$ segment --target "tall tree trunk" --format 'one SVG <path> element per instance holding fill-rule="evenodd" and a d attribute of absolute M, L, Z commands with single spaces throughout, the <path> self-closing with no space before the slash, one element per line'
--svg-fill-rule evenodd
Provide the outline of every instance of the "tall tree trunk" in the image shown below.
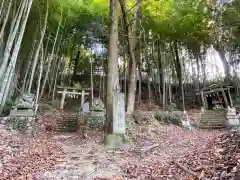
<path fill-rule="evenodd" d="M 205 69 L 206 66 L 203 58 L 200 56 L 199 58 L 201 59 L 199 59 L 201 63 L 201 67 L 203 78 L 203 88 L 206 84 L 206 67 Z"/>
<path fill-rule="evenodd" d="M 159 40 L 157 40 L 157 58 L 155 58 L 155 50 L 154 41 L 153 43 L 152 50 L 153 58 L 154 58 L 157 65 L 157 75 L 159 79 L 158 91 L 159 95 L 159 103 L 160 101 L 159 105 L 162 105 L 163 99 L 161 88 L 161 73 L 160 73 L 162 66 L 161 61 L 162 63 L 162 60 L 160 44 Z"/>
<path fill-rule="evenodd" d="M 110 0 L 110 17 L 111 21 L 110 28 L 109 42 L 108 61 L 108 65 L 107 86 L 107 103 L 106 110 L 107 112 L 105 126 L 105 132 L 109 134 L 110 133 L 112 133 L 113 129 L 113 122 L 114 118 L 113 109 L 114 103 L 113 105 L 113 100 L 115 93 L 113 92 L 118 91 L 119 91 L 119 84 L 118 63 L 118 12 L 118 5 L 117 0 Z"/>
<path fill-rule="evenodd" d="M 12 5 L 12 0 L 10 0 L 9 5 L 8 3 L 8 8 L 5 16 L 3 24 L 1 28 L 0 35 L 0 43 L 3 39 L 2 40 L 3 37 L 5 28 L 9 17 L 10 12 Z"/>
<path fill-rule="evenodd" d="M 80 49 L 77 53 L 77 55 L 75 59 L 74 68 L 74 69 L 71 80 L 71 85 L 72 87 L 76 78 L 77 72 L 77 68 L 80 56 Z"/>
<path fill-rule="evenodd" d="M 0 101 L 1 105 L 0 109 L 0 113 L 2 113 L 3 107 L 5 106 L 5 102 L 3 100 L 4 93 L 6 95 L 8 95 L 9 91 L 8 87 L 10 86 L 12 77 L 15 70 L 16 63 L 22 40 L 25 30 L 26 25 L 29 15 L 32 5 L 33 0 L 29 0 L 26 4 L 24 9 L 25 13 L 25 14 L 18 37 L 15 45 L 13 51 L 10 62 L 8 66 L 7 71 L 4 78 L 3 83 L 1 87 L 0 96 Z"/>
<path fill-rule="evenodd" d="M 46 30 L 47 26 L 48 14 L 48 0 L 47 3 L 47 8 L 45 17 L 44 26 L 41 32 L 41 37 L 36 51 L 35 54 L 32 66 L 32 70 L 30 78 L 28 90 L 28 94 L 30 94 L 32 87 L 33 80 L 35 73 L 36 68 L 39 57 L 40 50 L 42 45 Z"/>
<path fill-rule="evenodd" d="M 61 36 L 59 41 L 59 45 L 57 49 L 55 54 L 56 54 L 54 59 L 53 62 L 54 60 L 52 67 L 52 71 L 50 77 L 52 78 L 49 78 L 50 82 L 48 92 L 48 98 L 52 97 L 51 96 L 52 91 L 55 77 L 57 69 L 57 65 L 59 61 L 59 57 L 62 41 L 62 37 L 64 36 Z"/>
<path fill-rule="evenodd" d="M 12 22 L 10 33 L 8 37 L 7 43 L 5 48 L 3 61 L 0 67 L 0 79 L 1 81 L 3 77 L 7 67 L 9 59 L 11 54 L 10 54 L 12 49 L 15 38 L 16 38 L 17 32 L 19 28 L 20 22 L 23 16 L 24 11 L 28 1 L 26 0 L 24 0 L 20 7 L 19 6 L 19 10 Z"/>
<path fill-rule="evenodd" d="M 119 0 L 123 16 L 123 20 L 126 34 L 128 35 L 128 49 L 130 57 L 130 74 L 129 76 L 130 78 L 128 86 L 127 106 L 127 114 L 129 114 L 131 115 L 134 110 L 135 97 L 136 93 L 136 58 L 134 52 L 136 45 L 136 36 L 137 22 L 139 17 L 140 11 L 140 0 L 136 0 L 136 8 L 133 21 L 132 20 L 133 24 L 131 28 L 132 30 L 130 34 L 130 27 L 128 26 L 127 17 L 124 0 Z"/>
<path fill-rule="evenodd" d="M 197 71 L 197 80 L 198 88 L 200 88 L 200 81 L 201 83 L 200 78 L 201 80 L 200 75 L 200 71 L 201 73 L 200 68 L 200 61 L 198 57 L 196 55 L 196 59 Z"/>
<path fill-rule="evenodd" d="M 218 53 L 223 64 L 224 70 L 225 75 L 227 79 L 230 78 L 231 74 L 230 73 L 230 66 L 225 55 L 226 53 L 224 48 L 220 46 L 214 46 L 215 49 Z"/>
<path fill-rule="evenodd" d="M 164 67 L 165 69 L 164 65 L 165 57 L 164 53 L 162 53 L 163 55 L 162 62 L 161 63 L 162 67 L 161 65 L 161 70 L 162 80 L 161 78 L 163 90 L 162 101 L 162 106 L 164 110 L 166 106 L 166 91 L 165 76 L 165 71 Z"/>
<path fill-rule="evenodd" d="M 62 21 L 63 10 L 63 6 L 61 10 L 61 15 L 58 26 L 56 34 L 54 41 L 54 42 L 51 54 L 48 61 L 48 66 L 45 76 L 42 87 L 40 95 L 40 98 L 42 98 L 44 94 L 45 86 L 48 79 L 48 75 L 50 70 L 52 59 L 53 61 L 53 57 L 55 52 L 55 48 L 59 32 Z"/>
<path fill-rule="evenodd" d="M 2 0 L 0 7 L 0 20 L 1 18 L 3 15 L 2 16 L 3 12 L 3 8 L 5 3 L 5 0 Z"/>
<path fill-rule="evenodd" d="M 56 74 L 54 80 L 53 88 L 52 101 L 54 101 L 55 97 L 56 86 L 57 84 L 58 77 L 60 65 L 62 62 L 63 56 L 61 56 L 58 62 L 57 67 Z"/>
<path fill-rule="evenodd" d="M 36 41 L 36 37 L 33 39 L 35 39 L 33 44 L 32 49 L 29 56 L 28 61 L 27 67 L 25 71 L 24 77 L 21 90 L 21 93 L 24 93 L 25 91 L 25 87 L 26 89 L 28 82 L 27 84 L 27 79 L 29 74 L 29 70 L 31 66 L 32 62 L 32 59 L 34 52 L 37 40 Z M 36 34 L 35 34 L 36 36 L 38 35 Z"/>
<path fill-rule="evenodd" d="M 183 110 L 184 110 L 185 107 L 184 98 L 183 84 L 182 81 L 182 69 L 180 60 L 179 55 L 177 42 L 173 42 L 175 43 L 172 45 L 174 45 L 175 59 L 175 65 L 178 81 L 178 87 L 179 99 L 181 103 L 180 104 L 180 109 Z"/>
<path fill-rule="evenodd" d="M 39 68 L 39 74 L 37 84 L 36 96 L 35 101 L 34 114 L 36 115 L 38 108 L 39 96 L 41 83 L 43 68 L 44 54 L 43 43 L 41 46 L 41 54 Z"/>
<path fill-rule="evenodd" d="M 142 82 L 141 67 L 140 63 L 139 62 L 138 71 L 139 76 L 138 87 L 138 106 L 140 107 L 141 102 L 141 98 L 142 94 L 141 96 L 142 87 L 141 89 Z"/>
<path fill-rule="evenodd" d="M 167 83 L 169 83 L 168 87 L 169 99 L 169 103 L 171 106 L 172 100 L 172 83 L 171 85 L 172 81 L 171 83 L 171 78 L 169 78 L 169 82 Z"/>

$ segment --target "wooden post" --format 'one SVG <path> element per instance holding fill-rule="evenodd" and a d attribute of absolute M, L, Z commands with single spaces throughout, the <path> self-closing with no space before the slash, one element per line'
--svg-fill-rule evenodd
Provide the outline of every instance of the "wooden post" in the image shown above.
<path fill-rule="evenodd" d="M 81 108 L 83 106 L 85 97 L 85 90 L 82 90 L 81 95 Z"/>
<path fill-rule="evenodd" d="M 217 96 L 220 103 L 220 99 L 219 94 L 217 91 Z"/>
<path fill-rule="evenodd" d="M 73 89 L 72 93 L 73 91 L 73 98 L 76 98 L 76 90 Z"/>
<path fill-rule="evenodd" d="M 204 100 L 206 109 L 208 109 L 207 97 L 205 96 L 204 95 Z"/>
<path fill-rule="evenodd" d="M 61 99 L 60 108 L 62 111 L 64 107 L 65 98 L 66 94 L 66 89 L 64 88 Z"/>
<path fill-rule="evenodd" d="M 226 104 L 226 109 L 229 105 L 229 104 L 225 93 L 223 89 L 222 92 L 225 104 Z"/>
<path fill-rule="evenodd" d="M 228 94 L 230 101 L 230 106 L 233 107 L 233 102 L 231 96 L 230 90 L 228 90 Z"/>
<path fill-rule="evenodd" d="M 206 109 L 205 100 L 203 95 L 203 91 L 201 91 L 201 94 L 202 104 L 204 108 L 205 109 Z"/>

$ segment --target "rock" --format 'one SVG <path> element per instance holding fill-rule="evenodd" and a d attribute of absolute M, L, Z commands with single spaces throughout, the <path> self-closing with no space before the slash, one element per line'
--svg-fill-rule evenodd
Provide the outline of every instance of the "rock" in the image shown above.
<path fill-rule="evenodd" d="M 126 135 L 122 134 L 118 134 L 114 133 L 116 134 L 110 134 L 105 137 L 104 142 L 105 148 L 109 150 L 111 149 L 111 150 L 120 148 L 120 150 L 123 146 L 124 148 L 124 145 L 129 144 L 129 139 Z"/>
<path fill-rule="evenodd" d="M 154 115 L 156 119 L 162 121 L 164 118 L 169 117 L 170 113 L 167 111 L 158 110 L 154 113 L 156 114 Z"/>
<path fill-rule="evenodd" d="M 183 112 L 183 117 L 181 119 L 181 124 L 183 128 L 189 130 L 193 130 L 193 128 L 190 118 L 189 119 L 188 115 L 186 111 Z"/>

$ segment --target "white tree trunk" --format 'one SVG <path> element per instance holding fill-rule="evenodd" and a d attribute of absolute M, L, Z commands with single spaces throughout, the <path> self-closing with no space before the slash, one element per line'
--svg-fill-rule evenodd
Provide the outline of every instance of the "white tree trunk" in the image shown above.
<path fill-rule="evenodd" d="M 10 68 L 10 73 L 9 71 L 10 75 L 8 77 L 6 73 L 5 77 L 8 81 L 4 87 L 5 89 L 3 90 L 4 92 L 2 93 L 2 87 L 1 90 L 1 98 L 0 96 L 1 100 L 0 113 L 0 115 L 3 111 L 3 109 L 5 105 L 7 98 L 9 95 L 10 86 L 12 85 L 12 79 L 14 75 L 15 68 L 12 66 L 12 68 Z"/>
<path fill-rule="evenodd" d="M 55 97 L 56 85 L 58 77 L 59 68 L 61 63 L 62 63 L 63 58 L 62 56 L 58 63 L 57 68 L 56 75 L 54 80 L 53 91 L 52 97 L 52 101 L 54 101 Z"/>
<path fill-rule="evenodd" d="M 34 114 L 36 115 L 38 107 L 39 97 L 41 82 L 42 75 L 43 69 L 44 54 L 43 45 L 42 48 L 42 53 L 40 61 L 40 66 L 38 79 L 37 88 L 35 101 L 35 105 Z"/>
<path fill-rule="evenodd" d="M 26 25 L 28 18 L 32 5 L 33 0 L 29 0 L 26 4 L 25 9 L 24 7 L 26 13 L 22 23 L 18 38 L 17 37 L 16 43 L 14 47 L 10 62 L 8 66 L 7 71 L 4 78 L 1 88 L 0 95 L 0 101 L 1 105 L 0 107 L 2 110 L 5 105 L 5 102 L 3 102 L 3 96 L 4 94 L 8 95 L 7 87 L 10 86 L 7 84 L 11 84 L 11 81 L 12 75 L 11 71 L 14 71 L 15 69 L 17 59 L 21 44 L 22 40 L 25 30 Z"/>
<path fill-rule="evenodd" d="M 4 17 L 4 21 L 0 32 L 0 41 L 4 40 L 2 39 L 3 37 L 5 28 L 8 20 L 11 8 L 12 4 L 12 0 L 10 0 L 9 5 L 8 3 L 8 7 L 5 18 Z"/>
<path fill-rule="evenodd" d="M 34 57 L 32 68 L 32 70 L 29 83 L 28 92 L 30 94 L 32 86 L 34 76 L 36 68 L 37 63 L 39 56 L 40 49 L 42 45 L 46 30 L 47 26 L 48 14 L 48 4 L 47 7 L 45 19 L 43 30 L 41 32 L 41 37 L 37 48 L 36 53 Z"/>
<path fill-rule="evenodd" d="M 51 54 L 50 58 L 49 56 L 48 66 L 45 77 L 43 83 L 40 95 L 40 98 L 43 97 L 44 93 L 45 85 L 48 79 L 48 75 L 50 70 L 52 60 L 54 55 L 55 49 L 56 44 L 60 28 L 62 20 L 63 7 L 62 6 L 61 16 L 58 26 L 55 38 L 54 43 Z"/>
<path fill-rule="evenodd" d="M 12 48 L 14 41 L 15 38 L 17 34 L 17 32 L 19 28 L 20 22 L 22 18 L 25 7 L 27 3 L 27 0 L 26 0 L 21 4 L 19 13 L 17 13 L 15 17 L 18 17 L 12 21 L 11 30 L 13 27 L 13 31 L 10 30 L 10 34 L 7 41 L 5 49 L 3 61 L 0 68 L 0 81 L 3 77 L 4 73 L 5 73 L 8 62 Z M 16 23 L 14 22 L 16 19 Z"/>
<path fill-rule="evenodd" d="M 51 96 L 52 91 L 54 83 L 54 81 L 57 69 L 57 65 L 59 56 L 58 55 L 60 50 L 60 46 L 62 45 L 59 45 L 57 48 L 56 52 L 56 56 L 53 63 L 52 70 L 52 74 L 50 76 L 51 78 L 49 79 L 50 81 L 48 96 L 49 99 Z M 63 44 L 62 43 L 62 37 L 61 35 L 59 42 L 59 44 Z"/>
<path fill-rule="evenodd" d="M 3 15 L 3 9 L 5 1 L 6 0 L 2 0 L 0 8 L 0 21 Z"/>

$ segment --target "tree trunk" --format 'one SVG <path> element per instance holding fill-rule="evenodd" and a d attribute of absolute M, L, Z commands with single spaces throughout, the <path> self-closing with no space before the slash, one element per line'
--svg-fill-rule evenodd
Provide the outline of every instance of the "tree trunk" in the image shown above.
<path fill-rule="evenodd" d="M 182 71 L 179 55 L 178 49 L 177 42 L 174 42 L 174 46 L 175 58 L 175 65 L 178 81 L 178 91 L 179 95 L 180 107 L 178 107 L 182 110 L 184 110 L 185 106 L 184 99 L 184 93 L 183 89 L 182 76 Z"/>
<path fill-rule="evenodd" d="M 41 52 L 42 50 L 41 55 L 39 69 L 39 74 L 37 84 L 36 96 L 35 101 L 34 114 L 36 115 L 38 109 L 39 95 L 40 91 L 41 81 L 42 76 L 43 68 L 44 54 L 43 45 L 41 45 Z"/>
<path fill-rule="evenodd" d="M 52 50 L 50 57 L 48 61 L 48 66 L 45 76 L 42 87 L 40 95 L 40 98 L 42 98 L 44 94 L 45 86 L 48 79 L 48 75 L 50 70 L 52 59 L 53 61 L 53 57 L 55 52 L 55 48 L 59 32 L 62 20 L 63 11 L 63 7 L 62 7 L 60 20 L 58 26 L 56 34 L 54 41 L 53 47 Z"/>
<path fill-rule="evenodd" d="M 157 58 L 155 58 L 154 52 L 155 54 L 155 50 L 154 41 L 153 44 L 152 50 L 153 58 L 155 59 L 157 66 L 157 75 L 159 79 L 158 91 L 159 95 L 159 103 L 160 101 L 159 105 L 162 105 L 163 99 L 161 88 L 161 76 L 160 72 L 162 67 L 161 60 L 162 62 L 161 58 L 162 59 L 161 53 L 160 44 L 159 40 L 157 40 Z"/>
<path fill-rule="evenodd" d="M 118 63 L 118 5 L 117 0 L 110 0 L 110 16 L 111 22 L 110 27 L 109 44 L 108 59 L 108 63 L 107 84 L 107 103 L 106 110 L 107 112 L 105 126 L 105 132 L 109 134 L 112 133 L 113 129 L 113 122 L 114 118 L 113 109 L 114 103 L 113 105 L 113 100 L 115 93 L 113 92 L 118 91 L 119 91 L 119 84 Z"/>
<path fill-rule="evenodd" d="M 201 81 L 199 80 L 201 79 L 200 76 L 200 71 L 201 73 L 200 68 L 200 61 L 198 57 L 196 56 L 197 72 L 197 81 L 198 87 L 199 89 L 201 85 L 200 84 Z"/>
<path fill-rule="evenodd" d="M 141 68 L 140 64 L 139 62 L 138 71 L 139 75 L 138 88 L 138 105 L 140 108 L 141 100 L 141 94 L 142 88 L 141 90 L 142 81 Z"/>
<path fill-rule="evenodd" d="M 12 4 L 12 0 L 10 0 L 9 4 L 8 5 L 8 9 L 5 16 L 3 24 L 1 28 L 0 35 L 0 43 L 3 39 L 2 40 L 3 37 L 5 28 L 8 20 L 11 8 Z M 0 12 L 1 14 L 1 10 Z"/>
<path fill-rule="evenodd" d="M 15 45 L 13 50 L 11 60 L 8 66 L 7 71 L 4 78 L 3 83 L 1 87 L 0 96 L 0 100 L 1 106 L 0 112 L 1 114 L 4 106 L 5 106 L 5 102 L 3 100 L 4 93 L 6 95 L 8 95 L 8 87 L 10 86 L 12 77 L 14 72 L 15 70 L 16 63 L 17 59 L 21 44 L 22 40 L 25 30 L 26 25 L 29 15 L 32 5 L 33 0 L 29 0 L 28 4 L 27 2 L 24 8 L 25 14 L 25 16 L 21 25 L 21 28 Z M 11 73 L 12 71 L 13 73 Z"/>
<path fill-rule="evenodd" d="M 19 6 L 19 10 L 12 22 L 10 33 L 8 37 L 8 38 L 5 49 L 4 54 L 3 61 L 0 68 L 0 79 L 1 81 L 3 77 L 7 67 L 10 56 L 11 51 L 13 46 L 14 41 L 17 34 L 17 32 L 19 28 L 20 22 L 23 16 L 24 11 L 28 1 L 26 0 L 24 0 L 20 7 Z"/>
<path fill-rule="evenodd" d="M 49 78 L 50 82 L 48 92 L 48 98 L 52 97 L 51 96 L 52 91 L 55 77 L 57 69 L 57 65 L 59 61 L 59 55 L 60 49 L 62 42 L 62 37 L 64 36 L 61 36 L 59 41 L 59 45 L 56 51 L 54 61 L 53 59 L 52 71 L 50 77 L 52 78 Z"/>
<path fill-rule="evenodd" d="M 1 21 L 1 17 L 4 15 L 2 15 L 3 13 L 3 9 L 5 1 L 6 0 L 2 0 L 0 7 L 0 19 Z"/>
<path fill-rule="evenodd" d="M 231 74 L 230 73 L 230 66 L 227 60 L 225 55 L 226 53 L 225 54 L 225 49 L 223 47 L 219 46 L 214 46 L 215 49 L 218 53 L 220 57 L 223 64 L 225 76 L 227 79 L 230 78 Z"/>
<path fill-rule="evenodd" d="M 75 79 L 76 81 L 76 74 L 77 76 L 76 72 L 77 74 L 77 68 L 80 56 L 80 49 L 77 53 L 77 55 L 75 59 L 74 68 L 74 69 L 71 80 L 71 86 L 73 86 Z"/>
<path fill-rule="evenodd" d="M 25 87 L 26 89 L 27 85 L 29 82 L 28 80 L 28 83 L 27 84 L 27 79 L 29 74 L 29 70 L 31 66 L 32 62 L 32 59 L 35 47 L 37 40 L 36 42 L 36 38 L 35 38 L 32 48 L 32 49 L 29 56 L 28 61 L 27 68 L 26 68 L 24 77 L 21 90 L 21 93 L 24 93 L 25 91 Z"/>
<path fill-rule="evenodd" d="M 205 66 L 206 68 L 204 61 L 204 60 L 200 55 L 201 68 L 203 76 L 203 82 L 202 80 L 203 84 L 203 88 L 205 86 L 206 82 L 206 71 L 204 70 L 206 70 Z"/>
<path fill-rule="evenodd" d="M 47 26 L 48 14 L 48 0 L 47 2 L 47 6 L 46 15 L 45 17 L 44 26 L 41 32 L 41 37 L 36 51 L 35 54 L 32 66 L 32 70 L 30 78 L 28 90 L 28 94 L 30 94 L 32 86 L 33 80 L 35 73 L 36 68 L 38 59 L 39 59 L 39 55 L 40 51 L 42 45 L 46 30 Z"/>
<path fill-rule="evenodd" d="M 162 80 L 161 79 L 162 83 L 163 90 L 162 101 L 162 105 L 163 111 L 165 109 L 166 105 L 166 91 L 165 76 L 165 71 L 163 63 L 164 64 L 162 61 L 161 65 L 162 64 L 161 70 Z M 165 61 L 165 58 L 162 58 L 162 60 Z M 164 54 L 163 56 L 165 56 Z"/>
<path fill-rule="evenodd" d="M 130 32 L 129 25 L 128 27 L 127 17 L 124 0 L 119 0 L 121 8 L 122 13 L 123 15 L 123 19 L 125 31 L 128 36 L 128 49 L 130 57 L 130 73 L 129 78 L 130 78 L 128 86 L 127 106 L 127 114 L 131 115 L 134 110 L 135 97 L 136 93 L 136 60 L 134 52 L 136 45 L 136 35 L 137 21 L 139 17 L 140 9 L 140 0 L 136 0 L 136 8 L 133 21 L 132 20 L 133 24 L 131 28 L 132 30 L 130 34 Z"/>
<path fill-rule="evenodd" d="M 63 57 L 60 57 L 59 61 L 58 61 L 56 73 L 54 80 L 53 88 L 52 101 L 54 101 L 55 97 L 56 86 L 57 82 L 58 76 L 60 65 L 62 62 Z"/>

